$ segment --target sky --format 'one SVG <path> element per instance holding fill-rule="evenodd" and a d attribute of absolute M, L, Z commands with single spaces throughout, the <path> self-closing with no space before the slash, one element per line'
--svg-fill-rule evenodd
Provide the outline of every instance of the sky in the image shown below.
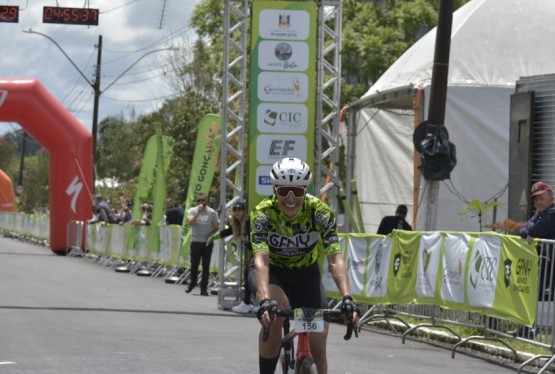
<path fill-rule="evenodd" d="M 128 119 L 133 112 L 138 115 L 151 113 L 160 107 L 164 100 L 172 97 L 172 93 L 164 74 L 168 69 L 168 60 L 174 52 L 168 51 L 149 52 L 182 44 L 184 39 L 193 40 L 197 36 L 188 24 L 194 6 L 201 0 L 0 0 L 0 5 L 16 5 L 20 8 L 19 23 L 0 23 L 0 39 L 2 43 L 2 54 L 0 58 L 0 79 L 31 78 L 40 81 L 88 130 L 92 128 L 94 93 L 92 86 L 97 59 L 99 35 L 102 35 L 101 92 L 99 107 L 99 124 L 106 116 L 123 114 Z M 99 26 L 66 25 L 42 23 L 43 6 L 54 6 L 78 8 L 88 7 L 99 9 Z M 0 135 L 21 128 L 17 123 L 0 122 Z M 46 35 L 57 42 L 68 57 L 51 41 L 42 35 L 23 32 L 30 30 Z M 69 59 L 80 69 L 73 66 Z"/>

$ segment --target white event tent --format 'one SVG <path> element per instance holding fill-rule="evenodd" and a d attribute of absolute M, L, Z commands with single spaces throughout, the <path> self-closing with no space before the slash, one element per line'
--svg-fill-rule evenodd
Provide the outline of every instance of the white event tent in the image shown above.
<path fill-rule="evenodd" d="M 539 0 L 472 0 L 457 10 L 453 15 L 445 122 L 451 142 L 455 143 L 457 152 L 457 164 L 449 179 L 439 182 L 439 195 L 436 205 L 437 209 L 436 230 L 460 231 L 479 231 L 478 217 L 460 215 L 469 201 L 477 199 L 484 202 L 497 198 L 502 203 L 497 212 L 497 222 L 507 218 L 507 192 L 509 168 L 509 121 L 510 97 L 515 91 L 515 82 L 524 77 L 555 73 L 555 1 Z M 355 132 L 354 171 L 365 231 L 374 234 L 382 216 L 394 214 L 397 204 L 406 204 L 409 208 L 408 222 L 416 221 L 414 229 L 423 230 L 423 210 L 426 182 L 419 175 L 412 137 L 415 125 L 427 118 L 436 34 L 434 28 L 410 48 L 388 69 L 360 100 L 350 104 L 349 118 Z M 483 217 L 483 224 L 491 223 L 491 217 Z"/>

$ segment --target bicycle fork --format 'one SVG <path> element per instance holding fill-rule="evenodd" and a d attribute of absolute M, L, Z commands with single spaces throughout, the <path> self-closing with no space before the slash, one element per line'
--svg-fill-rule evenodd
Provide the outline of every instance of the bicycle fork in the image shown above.
<path fill-rule="evenodd" d="M 293 340 L 296 335 L 294 331 L 290 331 L 290 322 L 289 318 L 284 319 L 283 329 L 284 335 L 282 344 L 284 353 L 284 357 L 285 361 L 284 363 L 292 372 L 295 368 L 294 345 Z"/>

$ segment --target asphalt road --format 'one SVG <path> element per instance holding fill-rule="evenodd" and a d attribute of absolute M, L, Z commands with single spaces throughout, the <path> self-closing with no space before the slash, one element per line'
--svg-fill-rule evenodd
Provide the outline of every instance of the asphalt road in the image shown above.
<path fill-rule="evenodd" d="M 0 236 L 0 374 L 31 373 L 51 374 L 126 373 L 192 373 L 197 374 L 238 373 L 258 373 L 257 339 L 259 324 L 254 316 L 245 316 L 218 309 L 216 296 L 201 297 L 197 288 L 190 295 L 184 292 L 184 286 L 165 283 L 162 278 L 139 277 L 131 274 L 119 273 L 83 258 L 57 256 L 48 249 Z M 513 373 L 517 371 L 506 362 L 497 362 L 457 351 L 455 359 L 451 359 L 451 350 L 419 341 L 408 340 L 403 345 L 400 337 L 384 332 L 362 331 L 359 338 L 347 342 L 342 339 L 344 327 L 332 324 L 328 341 L 329 373 L 452 373 Z"/>

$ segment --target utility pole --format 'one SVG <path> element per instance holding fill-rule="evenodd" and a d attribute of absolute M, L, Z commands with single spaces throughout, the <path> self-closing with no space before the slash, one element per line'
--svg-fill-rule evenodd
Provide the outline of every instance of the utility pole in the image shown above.
<path fill-rule="evenodd" d="M 98 118 L 99 105 L 99 101 L 101 94 L 100 86 L 101 74 L 102 52 L 102 35 L 99 35 L 98 48 L 97 62 L 95 72 L 95 79 L 92 85 L 94 92 L 94 98 L 93 117 L 92 126 L 93 148 L 93 181 L 96 180 L 96 169 L 97 147 Z"/>
<path fill-rule="evenodd" d="M 102 53 L 102 35 L 99 35 L 98 50 L 97 62 L 94 82 L 91 82 L 64 50 L 54 39 L 45 34 L 30 29 L 28 30 L 24 30 L 25 33 L 36 34 L 40 35 L 48 39 L 55 44 L 58 48 L 86 81 L 94 90 L 94 97 L 93 120 L 92 126 L 93 148 L 93 182 L 95 179 L 96 155 L 96 151 L 98 120 L 99 100 L 101 95 L 113 85 L 139 62 L 148 55 L 162 51 L 174 51 L 178 49 L 173 47 L 156 49 L 145 53 L 129 66 L 103 90 L 100 89 L 101 63 Z"/>
<path fill-rule="evenodd" d="M 26 144 L 28 136 L 27 132 L 23 130 L 23 135 L 21 145 L 21 150 L 20 167 L 19 171 L 18 184 L 16 188 L 16 192 L 17 192 L 19 196 L 23 191 L 23 177 L 24 165 L 24 161 L 26 150 Z"/>
<path fill-rule="evenodd" d="M 454 5 L 454 0 L 441 0 L 438 15 L 438 25 L 436 31 L 436 39 L 432 74 L 428 122 L 426 128 L 426 134 L 434 135 L 439 128 L 444 126 L 447 89 L 448 85 L 448 73 L 453 11 Z M 425 180 L 427 193 L 426 196 L 424 230 L 429 231 L 436 229 L 439 191 L 439 180 Z"/>

